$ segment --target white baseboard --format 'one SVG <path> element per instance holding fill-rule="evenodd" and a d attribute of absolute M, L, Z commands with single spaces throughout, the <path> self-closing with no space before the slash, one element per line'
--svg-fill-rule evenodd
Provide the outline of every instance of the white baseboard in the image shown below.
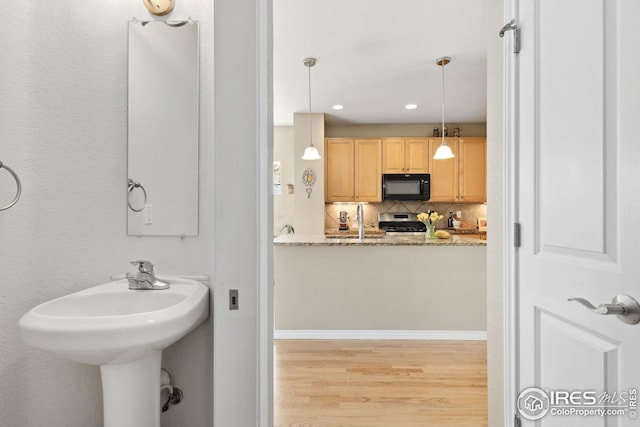
<path fill-rule="evenodd" d="M 328 339 L 337 340 L 341 339 L 370 340 L 487 340 L 487 335 L 486 331 L 458 331 L 454 330 L 450 331 L 436 330 L 274 330 L 274 339 Z"/>

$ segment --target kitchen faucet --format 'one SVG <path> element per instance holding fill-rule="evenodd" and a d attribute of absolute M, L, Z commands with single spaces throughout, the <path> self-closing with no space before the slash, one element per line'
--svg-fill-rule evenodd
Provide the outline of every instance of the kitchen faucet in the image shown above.
<path fill-rule="evenodd" d="M 365 238 L 364 219 L 363 204 L 361 203 L 357 205 L 357 207 L 356 218 L 358 222 L 359 228 L 358 236 L 361 240 Z"/>
<path fill-rule="evenodd" d="M 156 278 L 154 274 L 154 267 L 151 262 L 143 260 L 137 260 L 129 262 L 134 266 L 138 267 L 138 273 L 127 273 L 126 276 L 129 282 L 129 289 L 134 290 L 157 290 L 168 289 L 170 285 L 168 282 Z"/>

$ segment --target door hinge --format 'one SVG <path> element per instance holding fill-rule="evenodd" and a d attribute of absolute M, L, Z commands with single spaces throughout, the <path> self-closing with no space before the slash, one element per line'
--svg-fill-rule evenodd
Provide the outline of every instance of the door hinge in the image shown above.
<path fill-rule="evenodd" d="M 514 34 L 514 54 L 518 54 L 520 51 L 520 29 L 513 18 L 510 22 L 503 26 L 499 33 L 500 38 L 504 37 L 505 32 L 513 30 Z"/>
<path fill-rule="evenodd" d="M 521 420 L 518 414 L 514 414 L 514 421 L 513 423 L 514 427 L 521 427 Z"/>
<path fill-rule="evenodd" d="M 514 239 L 514 247 L 519 248 L 521 245 L 521 224 L 519 223 L 514 223 L 513 233 Z"/>

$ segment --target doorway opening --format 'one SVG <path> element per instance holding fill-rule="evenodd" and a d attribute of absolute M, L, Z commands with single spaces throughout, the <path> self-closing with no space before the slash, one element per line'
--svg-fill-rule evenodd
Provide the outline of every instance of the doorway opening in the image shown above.
<path fill-rule="evenodd" d="M 295 55 L 286 62 L 287 71 L 282 73 L 285 80 L 289 81 L 289 86 L 287 90 L 300 93 L 300 100 L 298 104 L 292 103 L 290 107 L 289 115 L 295 112 L 301 113 L 306 111 L 306 71 L 302 63 L 303 59 L 311 55 L 318 57 L 318 63 L 314 70 L 314 92 L 316 101 L 314 101 L 314 115 L 319 113 L 325 110 L 324 119 L 325 120 L 323 138 L 344 136 L 355 138 L 359 137 L 368 138 L 375 136 L 419 136 L 410 134 L 418 129 L 421 135 L 426 135 L 433 130 L 430 124 L 424 124 L 423 116 L 414 116 L 420 119 L 413 119 L 413 123 L 396 123 L 394 128 L 390 128 L 384 129 L 379 125 L 386 120 L 372 113 L 369 123 L 359 124 L 350 122 L 349 116 L 339 115 L 344 113 L 330 111 L 330 106 L 339 101 L 331 101 L 326 98 L 329 91 L 329 87 L 337 83 L 329 78 L 333 72 L 328 70 L 341 62 L 345 65 L 340 75 L 341 80 L 348 80 L 352 86 L 357 85 L 361 82 L 354 81 L 359 79 L 365 82 L 368 68 L 369 69 L 380 61 L 372 61 L 362 68 L 362 62 L 357 67 L 345 60 L 354 56 L 347 54 L 348 48 L 348 44 L 343 37 L 340 42 L 336 43 L 331 47 L 323 51 L 316 43 L 324 38 L 323 33 L 318 30 L 316 24 L 321 25 L 323 17 L 329 17 L 336 16 L 340 14 L 344 15 L 347 11 L 333 12 L 330 9 L 334 2 L 327 2 L 326 6 L 327 10 L 320 11 L 314 10 L 313 15 L 309 11 L 309 4 L 304 2 L 298 2 L 297 6 L 290 7 L 298 7 L 298 19 L 290 19 L 291 22 L 298 22 L 303 21 L 304 30 L 298 33 L 293 29 L 287 27 L 287 19 L 282 18 L 290 15 L 285 14 L 281 17 L 279 8 L 283 8 L 289 6 L 292 2 L 284 0 L 283 1 L 274 1 L 274 95 L 276 106 L 276 110 L 274 114 L 276 118 L 276 122 L 274 150 L 274 160 L 279 162 L 280 173 L 281 195 L 274 196 L 274 205 L 276 210 L 281 209 L 275 213 L 274 233 L 277 235 L 287 230 L 287 225 L 290 225 L 298 234 L 300 229 L 305 229 L 295 222 L 296 215 L 292 215 L 288 217 L 282 212 L 286 209 L 290 209 L 290 212 L 296 212 L 296 204 L 295 197 L 296 193 L 300 194 L 304 194 L 304 189 L 296 171 L 296 164 L 302 163 L 297 158 L 296 151 L 297 147 L 294 136 L 297 135 L 294 122 L 278 124 L 278 106 L 280 102 L 278 84 L 278 67 L 283 66 L 278 64 L 282 49 L 278 49 L 279 43 L 282 39 L 277 35 L 281 29 L 287 38 L 299 38 L 305 46 Z M 284 363 L 283 356 L 287 353 L 294 354 L 304 358 L 306 350 L 303 350 L 299 347 L 295 347 L 296 341 L 278 341 L 279 336 L 278 321 L 279 307 L 283 307 L 284 303 L 281 301 L 279 302 L 276 294 L 275 308 L 274 311 L 276 318 L 276 340 L 275 344 L 276 350 L 276 377 L 279 363 Z M 360 18 L 352 21 L 353 26 L 358 27 L 360 32 L 365 32 L 372 29 L 380 28 L 380 25 L 371 25 L 375 20 L 365 18 L 362 12 Z M 314 203 L 314 197 L 320 197 L 319 203 L 322 213 L 325 218 L 332 215 L 327 213 L 326 205 L 324 203 L 322 189 L 315 188 L 309 203 Z M 439 98 L 435 99 L 428 99 L 430 96 L 425 96 L 425 101 L 417 103 L 421 106 L 418 110 L 421 114 L 426 114 L 423 107 L 430 103 L 439 111 Z M 483 100 L 486 119 L 487 89 L 487 62 L 485 53 L 485 59 L 482 65 L 484 78 L 483 85 L 485 96 Z M 419 66 L 424 68 L 424 64 L 430 61 L 431 58 L 425 58 L 424 48 L 421 52 L 414 51 L 414 59 L 418 58 L 416 62 L 420 65 L 413 66 Z M 446 37 L 442 36 L 433 40 L 438 40 L 439 54 L 434 54 L 432 59 L 438 58 L 443 53 L 442 49 L 448 49 Z M 452 116 L 457 107 L 456 102 L 464 99 L 464 96 L 454 96 L 457 100 L 448 105 L 449 116 Z M 379 93 L 381 97 L 385 94 L 385 80 L 379 81 L 378 90 L 372 93 Z M 483 26 L 489 27 L 488 22 L 494 21 L 501 22 L 495 26 L 501 25 L 502 17 L 501 12 L 499 17 L 487 18 Z M 502 2 L 493 2 L 489 0 L 482 2 L 483 13 L 490 8 L 488 7 L 489 3 L 501 5 Z M 282 273 L 278 272 L 276 266 L 276 291 L 282 282 Z M 288 141 L 283 145 L 291 152 L 286 156 L 281 152 L 277 152 L 284 147 L 278 143 L 284 140 Z M 493 225 L 496 232 L 495 237 L 499 238 L 499 231 L 503 225 L 497 223 Z M 326 341 L 320 340 L 316 340 L 308 342 L 310 348 Z M 495 128 L 501 128 L 501 119 L 496 119 L 494 115 L 495 124 L 491 125 Z M 452 22 L 456 19 L 440 19 L 436 17 L 433 22 Z M 291 196 L 287 201 L 288 184 L 292 184 L 293 191 Z M 416 93 L 422 91 L 424 86 L 420 83 L 416 83 L 413 87 L 420 88 L 415 90 Z M 327 263 L 326 268 L 335 270 L 339 266 L 333 263 Z M 394 49 L 393 45 L 388 37 L 385 49 Z M 465 12 L 460 12 L 465 9 L 460 7 L 463 2 L 458 5 L 457 17 Z M 355 79 L 348 75 L 353 74 L 354 70 L 361 70 Z M 494 100 L 494 104 L 501 104 L 501 95 L 497 94 L 498 101 Z M 494 247 L 493 252 L 495 253 L 500 251 L 501 244 Z M 429 16 L 437 16 L 433 8 L 429 11 Z M 334 23 L 328 29 L 338 26 L 337 19 L 333 19 Z M 314 15 L 314 24 L 310 25 L 309 16 Z M 484 30 L 482 37 L 488 37 L 489 30 Z M 293 365 L 295 369 L 302 369 L 299 364 L 296 368 L 295 362 L 289 360 Z M 493 241 L 489 240 L 488 251 L 491 244 L 498 243 L 495 239 Z M 275 402 L 275 412 L 279 413 L 278 402 Z M 448 81 L 453 81 L 456 77 L 447 75 Z M 291 170 L 289 177 L 285 176 L 287 167 Z M 374 42 L 370 41 L 361 46 L 374 45 Z M 284 51 L 291 52 L 297 52 L 292 48 L 288 48 Z M 277 260 L 279 250 L 276 246 L 275 256 Z M 343 342 L 345 348 L 349 348 L 350 343 Z M 314 294 L 309 294 L 308 298 L 312 299 L 316 297 Z M 323 263 L 321 258 L 314 260 L 318 263 Z M 405 71 L 411 69 L 411 66 L 404 66 Z M 501 7 L 492 9 L 494 11 L 501 11 Z M 306 125 L 306 115 L 301 117 Z M 276 382 L 276 394 L 278 391 L 279 383 Z M 464 53 L 452 56 L 464 57 Z M 324 169 L 321 163 L 316 169 Z M 384 347 L 394 344 L 385 342 Z M 471 342 L 470 348 L 474 346 L 477 342 Z M 340 111 L 348 110 L 349 106 L 345 104 L 345 109 Z M 342 350 L 335 350 L 336 354 L 340 354 Z M 302 146 L 308 144 L 308 141 L 303 141 Z M 493 31 L 498 41 L 497 31 Z M 500 46 L 498 49 L 500 56 L 502 51 Z M 402 4 L 397 4 L 396 7 L 402 8 Z M 436 69 L 436 76 L 439 78 L 438 69 Z M 336 344 L 327 341 L 326 345 Z M 405 45 L 400 49 L 409 49 Z M 488 67 L 497 67 L 494 63 Z M 338 218 L 329 218 L 334 222 Z M 439 92 L 436 91 L 434 95 L 439 96 Z M 429 341 L 423 342 L 421 344 L 429 344 Z M 403 343 L 406 341 L 397 341 L 396 345 L 401 342 Z M 295 81 L 303 81 L 296 85 Z M 417 343 L 406 342 L 408 345 Z M 496 209 L 502 209 L 497 204 Z M 486 318 L 486 308 L 483 312 Z M 318 145 L 318 141 L 314 141 L 315 145 Z M 394 22 L 403 22 L 401 19 Z M 405 11 L 408 15 L 412 12 Z M 368 205 L 367 208 L 375 209 Z M 479 14 L 475 14 L 476 20 Z M 501 219 L 500 214 L 496 218 Z M 350 263 L 346 259 L 345 264 Z M 343 350 L 348 353 L 351 350 Z M 499 87 L 500 93 L 503 88 Z M 489 206 L 491 206 L 491 201 L 488 202 Z M 312 398 L 308 395 L 307 400 Z M 331 405 L 328 401 L 324 403 Z M 405 43 L 408 46 L 412 43 Z M 468 70 L 472 75 L 473 71 Z M 498 201 L 501 203 L 501 196 Z M 470 15 L 475 15 L 471 11 Z M 486 51 L 487 46 L 483 47 Z M 439 79 L 436 83 L 440 84 Z M 449 51 L 443 52 L 448 54 Z M 484 122 L 488 123 L 489 119 Z M 278 351 L 284 352 L 279 354 Z M 365 23 L 369 23 L 368 27 Z M 287 166 L 287 159 L 289 163 Z"/>

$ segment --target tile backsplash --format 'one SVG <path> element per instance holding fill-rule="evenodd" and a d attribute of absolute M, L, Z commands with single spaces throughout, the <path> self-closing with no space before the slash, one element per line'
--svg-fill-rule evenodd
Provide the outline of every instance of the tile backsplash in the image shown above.
<path fill-rule="evenodd" d="M 378 213 L 399 212 L 409 212 L 416 213 L 425 212 L 430 209 L 436 211 L 445 217 L 436 223 L 436 228 L 445 228 L 449 210 L 452 210 L 455 218 L 456 211 L 461 211 L 463 225 L 472 226 L 476 225 L 478 217 L 486 217 L 486 204 L 435 203 L 416 201 L 387 201 L 385 202 L 364 204 L 365 224 L 377 226 L 378 222 Z M 355 217 L 357 204 L 353 203 L 339 204 L 326 203 L 325 206 L 325 230 L 336 229 L 339 227 L 339 220 L 338 213 L 341 211 L 347 211 L 351 222 Z"/>

